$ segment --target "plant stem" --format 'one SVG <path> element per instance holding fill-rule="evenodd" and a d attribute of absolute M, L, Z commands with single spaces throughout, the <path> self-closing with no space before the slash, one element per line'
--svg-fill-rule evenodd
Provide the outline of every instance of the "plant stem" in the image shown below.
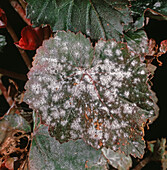
<path fill-rule="evenodd" d="M 31 63 L 31 62 L 26 52 L 22 49 L 18 48 L 19 51 L 23 59 L 29 70 L 30 70 L 31 66 L 32 66 Z M 18 38 L 13 29 L 10 25 L 8 21 L 6 28 L 9 33 L 11 36 L 14 42 L 20 41 L 18 39 Z"/>
<path fill-rule="evenodd" d="M 0 68 L 0 74 L 2 74 L 6 76 L 20 80 L 25 81 L 27 81 L 27 79 L 26 75 L 17 73 L 10 71 Z"/>
<path fill-rule="evenodd" d="M 139 163 L 133 170 L 140 170 L 144 167 L 150 162 L 152 158 L 151 154 L 149 155 L 141 161 Z"/>
<path fill-rule="evenodd" d="M 19 0 L 21 4 L 22 5 L 19 4 L 17 0 L 10 0 L 10 3 L 11 5 L 20 16 L 28 25 L 32 25 L 30 19 L 28 19 L 26 18 L 26 14 L 24 8 L 25 10 L 26 5 L 23 1 Z"/>
<path fill-rule="evenodd" d="M 12 106 L 13 102 L 12 98 L 8 95 L 7 91 L 2 82 L 0 78 L 0 88 L 2 92 L 3 95 L 10 106 Z"/>
<path fill-rule="evenodd" d="M 27 3 L 23 0 L 19 0 L 20 3 L 24 10 L 25 10 Z"/>

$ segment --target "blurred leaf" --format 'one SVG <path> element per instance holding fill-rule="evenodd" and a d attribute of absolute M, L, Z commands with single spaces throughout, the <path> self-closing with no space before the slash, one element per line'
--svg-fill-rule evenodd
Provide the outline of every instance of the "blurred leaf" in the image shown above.
<path fill-rule="evenodd" d="M 108 149 L 104 147 L 103 149 L 102 147 L 102 151 L 104 155 L 109 162 L 109 164 L 113 166 L 113 167 L 119 169 L 117 170 L 122 170 L 129 169 L 132 165 L 132 160 L 130 156 L 127 156 L 119 151 L 115 152 L 108 148 Z"/>
<path fill-rule="evenodd" d="M 160 161 L 164 159 L 165 157 L 165 149 L 166 139 L 164 138 L 160 139 L 162 140 L 157 139 L 155 143 L 149 142 L 148 143 L 149 150 L 152 152 L 152 157 L 150 158 L 154 161 Z"/>
<path fill-rule="evenodd" d="M 50 24 L 54 32 L 58 30 L 70 30 L 74 32 L 78 32 L 80 31 L 93 39 L 97 40 L 101 38 L 105 39 L 109 39 L 114 38 L 118 41 L 120 41 L 123 34 L 123 25 L 128 25 L 132 20 L 130 15 L 130 11 L 128 6 L 129 4 L 128 0 L 86 0 L 82 1 L 78 0 L 61 0 L 57 1 L 53 0 L 27 0 L 28 4 L 27 9 L 27 17 L 31 19 L 33 24 L 36 26 L 43 24 Z"/>
<path fill-rule="evenodd" d="M 71 139 L 83 138 L 88 144 L 98 149 L 104 146 L 113 149 L 114 151 L 119 149 L 128 155 L 131 154 L 140 158 L 143 155 L 145 146 L 143 138 L 143 125 L 149 118 L 152 122 L 157 115 L 157 107 L 155 94 L 150 89 L 147 83 L 148 78 L 147 69 L 145 64 L 141 63 L 140 58 L 136 54 L 129 51 L 125 43 L 117 43 L 113 40 L 105 41 L 101 40 L 96 44 L 95 48 L 92 47 L 90 41 L 79 32 L 76 36 L 74 33 L 61 31 L 53 38 L 43 42 L 43 46 L 38 49 L 32 68 L 28 74 L 29 80 L 25 86 L 26 90 L 24 100 L 31 107 L 38 111 L 41 116 L 43 123 L 49 125 L 50 134 L 61 142 L 65 142 Z"/>
<path fill-rule="evenodd" d="M 128 24 L 129 25 L 124 25 L 124 28 L 125 32 L 130 31 L 128 30 L 133 31 L 138 31 L 136 30 L 140 29 L 144 27 L 145 16 L 144 18 L 144 12 L 143 15 L 132 20 L 135 20 L 133 22 Z"/>
<path fill-rule="evenodd" d="M 28 122 L 21 116 L 17 114 L 12 114 L 8 115 L 4 116 L 4 117 L 1 121 L 0 119 L 0 123 L 3 123 L 3 121 L 6 121 L 12 129 L 22 130 L 26 132 L 26 133 L 31 132 L 31 128 Z"/>
<path fill-rule="evenodd" d="M 7 18 L 5 12 L 4 13 L 3 9 L 0 8 L 0 28 L 5 28 L 7 24 Z"/>
<path fill-rule="evenodd" d="M 33 170 L 43 170 L 41 169 L 49 170 L 53 169 L 62 170 L 70 170 L 68 169 L 75 170 L 81 170 L 85 169 L 86 163 L 87 161 L 91 165 L 96 165 L 99 161 L 99 160 L 102 155 L 100 150 L 98 151 L 93 148 L 89 146 L 81 139 L 75 141 L 71 141 L 61 144 L 49 135 L 47 126 L 41 125 L 37 131 L 34 134 L 31 148 L 30 149 L 29 161 L 30 169 Z M 104 170 L 105 165 L 101 164 L 98 168 L 95 169 L 100 170 Z"/>
<path fill-rule="evenodd" d="M 145 31 L 141 30 L 134 31 L 136 32 L 129 30 L 131 31 L 126 32 L 124 35 L 124 37 L 127 43 L 130 50 L 138 55 L 141 55 L 143 57 L 148 51 L 148 39 Z"/>
<path fill-rule="evenodd" d="M 28 150 L 30 142 L 31 137 L 29 132 L 31 132 L 31 128 L 28 122 L 18 114 L 9 114 L 11 115 L 7 115 L 1 120 L 0 121 L 0 156 L 1 154 L 0 161 L 0 169 L 4 169 L 3 166 L 10 170 L 17 169 L 13 166 L 15 166 L 15 161 L 18 161 L 17 164 L 18 162 L 17 167 L 19 163 L 20 164 L 19 167 L 26 158 L 29 150 Z"/>
<path fill-rule="evenodd" d="M 6 41 L 5 36 L 1 35 L 0 36 L 0 52 L 1 52 L 3 47 L 7 44 Z"/>
<path fill-rule="evenodd" d="M 147 66 L 147 70 L 153 75 L 154 75 L 154 73 L 157 68 L 155 65 L 149 63 Z"/>
<path fill-rule="evenodd" d="M 147 11 L 147 10 L 151 12 L 151 10 L 154 14 L 154 12 L 158 13 L 157 12 L 161 14 L 158 16 L 157 17 L 158 20 L 158 17 L 160 17 L 164 16 L 164 19 L 167 19 L 167 5 L 166 1 L 162 0 L 147 0 L 143 1 L 139 0 L 136 0 L 131 2 L 132 7 L 131 8 L 133 17 L 134 16 L 142 16 L 145 10 Z"/>
<path fill-rule="evenodd" d="M 124 26 L 124 30 L 126 31 L 131 30 L 131 31 L 135 31 L 142 28 L 144 25 L 144 21 L 148 22 L 147 21 L 146 19 L 145 21 L 145 17 L 154 19 L 159 20 L 167 20 L 167 5 L 166 1 L 162 0 L 159 0 L 158 2 L 155 0 L 147 0 L 143 1 L 137 0 L 131 0 L 131 14 L 134 20 L 133 22 L 129 24 Z"/>

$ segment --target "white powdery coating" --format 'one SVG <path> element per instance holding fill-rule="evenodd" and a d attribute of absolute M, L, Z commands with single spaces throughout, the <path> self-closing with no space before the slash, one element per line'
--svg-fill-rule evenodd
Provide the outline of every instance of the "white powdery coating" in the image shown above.
<path fill-rule="evenodd" d="M 80 124 L 81 122 L 80 118 L 78 118 L 72 122 L 71 127 L 72 129 L 76 130 L 80 130 L 81 132 L 82 128 Z"/>
<path fill-rule="evenodd" d="M 130 93 L 128 92 L 130 91 L 125 91 L 124 94 L 125 97 L 128 98 Z"/>
<path fill-rule="evenodd" d="M 143 70 L 141 70 L 140 74 L 143 75 L 145 75 L 145 71 Z"/>
<path fill-rule="evenodd" d="M 111 49 L 105 49 L 104 52 L 104 54 L 110 57 L 113 56 L 113 53 Z"/>
<path fill-rule="evenodd" d="M 35 83 L 37 84 L 32 84 L 31 87 L 32 92 L 36 93 L 34 94 L 39 94 L 40 93 L 42 89 L 41 84 Z"/>
<path fill-rule="evenodd" d="M 122 53 L 122 51 L 118 49 L 117 48 L 115 52 L 117 56 L 120 56 Z"/>
<path fill-rule="evenodd" d="M 64 126 L 68 123 L 68 120 L 63 120 L 65 121 L 61 121 L 61 125 Z"/>
<path fill-rule="evenodd" d="M 131 63 L 132 66 L 135 66 L 139 63 L 135 60 L 133 60 Z"/>
<path fill-rule="evenodd" d="M 133 110 L 134 110 L 135 106 L 131 106 L 131 105 L 127 103 L 123 105 L 124 109 L 124 111 L 123 109 L 124 114 L 132 114 Z"/>
<path fill-rule="evenodd" d="M 90 126 L 92 127 L 88 128 L 87 132 L 90 136 L 90 138 L 95 139 L 97 141 L 103 138 L 103 131 L 101 130 L 97 130 L 94 126 Z"/>

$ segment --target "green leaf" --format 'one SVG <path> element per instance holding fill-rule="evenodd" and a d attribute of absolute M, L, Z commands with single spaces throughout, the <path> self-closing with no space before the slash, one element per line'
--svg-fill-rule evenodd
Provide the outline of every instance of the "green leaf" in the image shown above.
<path fill-rule="evenodd" d="M 0 36 L 0 52 L 1 52 L 3 47 L 7 44 L 6 41 L 5 36 L 1 35 Z"/>
<path fill-rule="evenodd" d="M 141 30 L 134 31 L 136 32 L 129 30 L 131 31 L 129 31 L 124 34 L 124 37 L 127 43 L 130 50 L 135 53 L 143 57 L 148 51 L 148 39 L 146 34 L 145 31 Z"/>
<path fill-rule="evenodd" d="M 101 162 L 101 165 L 97 165 L 102 155 L 100 150 L 98 151 L 90 146 L 89 146 L 81 139 L 75 141 L 71 141 L 61 144 L 49 135 L 47 126 L 41 125 L 37 131 L 34 134 L 32 142 L 32 145 L 30 149 L 29 160 L 30 169 L 33 170 L 44 170 L 42 169 L 49 170 L 53 169 L 62 170 L 70 170 L 68 169 L 77 170 L 82 170 L 89 165 L 93 166 L 98 166 L 100 167 L 96 169 L 98 170 L 104 170 L 104 166 Z"/>
<path fill-rule="evenodd" d="M 115 152 L 108 148 L 109 149 L 105 148 L 102 148 L 102 151 L 104 155 L 107 159 L 110 164 L 111 165 L 115 168 L 119 169 L 117 170 L 122 170 L 129 169 L 132 165 L 132 160 L 130 156 L 127 156 L 119 151 Z"/>
<path fill-rule="evenodd" d="M 57 1 L 53 0 L 27 0 L 28 4 L 27 9 L 27 17 L 30 18 L 35 26 L 38 26 L 42 24 L 50 24 L 53 30 L 53 31 L 62 30 L 66 30 L 64 31 L 70 30 L 74 32 L 78 32 L 80 31 L 88 36 L 92 39 L 97 40 L 101 38 L 105 39 L 109 39 L 114 38 L 118 41 L 120 41 L 123 34 L 123 25 L 128 25 L 132 20 L 130 15 L 130 11 L 128 6 L 129 4 L 128 0 L 82 0 L 83 1 L 77 0 L 61 0 Z"/>
<path fill-rule="evenodd" d="M 157 107 L 155 94 L 150 89 L 147 83 L 147 79 L 148 74 L 146 66 L 135 53 L 131 53 L 128 49 L 126 43 L 118 43 L 113 40 L 106 41 L 101 40 L 96 44 L 95 48 L 92 47 L 90 41 L 80 33 L 76 34 L 69 32 L 65 32 L 59 31 L 54 38 L 50 38 L 48 41 L 44 41 L 43 46 L 38 49 L 32 68 L 28 74 L 29 80 L 25 85 L 26 90 L 24 100 L 31 107 L 37 110 L 41 116 L 43 123 L 49 125 L 50 134 L 61 142 L 65 142 L 71 139 L 83 138 L 88 144 L 98 149 L 105 146 L 115 151 L 119 149 L 128 155 L 131 154 L 140 157 L 143 155 L 145 146 L 142 138 L 143 134 L 143 124 L 149 119 L 153 120 L 157 115 Z"/>

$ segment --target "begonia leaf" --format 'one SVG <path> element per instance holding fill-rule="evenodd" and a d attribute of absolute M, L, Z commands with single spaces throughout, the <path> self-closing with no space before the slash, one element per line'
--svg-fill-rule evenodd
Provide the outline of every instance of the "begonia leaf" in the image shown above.
<path fill-rule="evenodd" d="M 87 168 L 90 169 L 92 165 L 96 166 L 96 170 L 105 170 L 105 164 L 98 164 L 99 161 L 102 155 L 100 150 L 97 150 L 88 145 L 81 139 L 75 141 L 71 141 L 61 144 L 49 135 L 48 128 L 47 126 L 41 125 L 37 131 L 34 134 L 31 147 L 30 149 L 29 160 L 29 165 L 31 170 L 39 170 L 43 169 L 47 170 L 56 169 L 69 170 L 69 169 L 73 170 L 75 169 L 79 170 L 83 170 Z M 88 166 L 91 165 L 90 167 Z"/>
<path fill-rule="evenodd" d="M 135 53 L 143 57 L 148 51 L 148 39 L 145 31 L 141 30 L 133 31 L 130 30 L 124 34 L 124 37 L 130 50 Z"/>
<path fill-rule="evenodd" d="M 15 45 L 20 48 L 26 50 L 35 50 L 40 46 L 41 46 L 44 39 L 48 39 L 50 37 L 51 31 L 49 26 L 43 27 L 44 28 L 40 27 L 32 28 L 31 26 L 27 26 L 23 28 L 21 32 L 21 39 L 17 42 L 15 42 Z M 45 32 L 47 32 L 48 36 L 49 37 L 45 37 Z"/>
<path fill-rule="evenodd" d="M 123 34 L 123 25 L 128 25 L 132 20 L 130 15 L 130 11 L 128 6 L 129 4 L 128 0 L 86 0 L 82 1 L 78 0 L 62 0 L 58 1 L 52 0 L 27 0 L 28 4 L 27 9 L 27 17 L 31 19 L 32 23 L 38 26 L 42 24 L 50 24 L 53 30 L 53 31 L 62 30 L 70 30 L 74 32 L 78 32 L 80 31 L 95 40 L 97 40 L 101 38 L 105 39 L 109 39 L 114 38 L 119 41 L 120 41 Z"/>
<path fill-rule="evenodd" d="M 117 170 L 122 170 L 129 169 L 132 165 L 132 160 L 130 156 L 129 155 L 127 156 L 119 151 L 115 152 L 108 148 L 108 149 L 104 147 L 103 149 L 102 147 L 102 151 L 104 155 L 107 159 L 110 165 L 114 166 L 112 167 L 119 169 Z"/>
<path fill-rule="evenodd" d="M 140 157 L 143 155 L 145 146 L 143 138 L 143 125 L 149 118 L 152 122 L 157 115 L 157 107 L 155 94 L 150 89 L 147 83 L 148 75 L 146 64 L 140 62 L 140 58 L 135 53 L 131 53 L 128 49 L 126 43 L 117 42 L 113 40 L 106 41 L 101 40 L 93 47 L 90 42 L 90 40 L 80 33 L 76 34 L 69 32 L 59 31 L 54 38 L 50 38 L 48 41 L 44 41 L 43 46 L 38 49 L 33 63 L 33 67 L 28 74 L 29 79 L 25 86 L 26 90 L 24 98 L 25 102 L 38 111 L 41 116 L 43 123 L 49 125 L 50 134 L 62 143 L 72 139 L 82 138 L 90 145 L 98 149 L 105 146 L 115 151 L 119 149 L 127 155 L 131 154 Z"/>

